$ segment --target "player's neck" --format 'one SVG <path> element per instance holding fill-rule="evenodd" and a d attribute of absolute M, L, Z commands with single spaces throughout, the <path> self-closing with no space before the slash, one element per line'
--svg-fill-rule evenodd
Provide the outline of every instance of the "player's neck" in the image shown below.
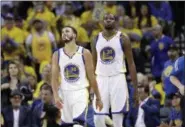
<path fill-rule="evenodd" d="M 72 41 L 70 42 L 65 44 L 65 48 L 64 46 L 65 51 L 70 52 L 75 52 L 77 47 L 76 43 L 74 42 L 76 41 Z"/>
<path fill-rule="evenodd" d="M 115 34 L 116 32 L 116 30 L 114 29 L 110 29 L 112 30 L 105 30 L 104 29 L 103 34 L 105 37 L 109 37 Z"/>

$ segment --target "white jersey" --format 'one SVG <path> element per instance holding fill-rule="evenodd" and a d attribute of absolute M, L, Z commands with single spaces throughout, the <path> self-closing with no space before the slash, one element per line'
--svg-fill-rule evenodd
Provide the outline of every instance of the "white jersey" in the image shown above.
<path fill-rule="evenodd" d="M 83 47 L 79 46 L 78 47 L 76 53 L 71 57 L 70 57 L 65 53 L 64 48 L 59 49 L 59 63 L 61 78 L 61 89 L 64 90 L 79 90 L 85 88 L 89 86 L 89 83 L 86 76 L 85 63 L 84 65 L 83 49 L 84 51 Z"/>
<path fill-rule="evenodd" d="M 116 35 L 108 41 L 103 37 L 102 32 L 100 32 L 97 38 L 96 45 L 97 57 L 96 74 L 96 75 L 105 76 L 111 76 L 126 72 L 126 68 L 125 64 L 123 48 L 122 43 L 123 43 L 121 38 L 120 37 L 121 33 L 119 30 Z"/>

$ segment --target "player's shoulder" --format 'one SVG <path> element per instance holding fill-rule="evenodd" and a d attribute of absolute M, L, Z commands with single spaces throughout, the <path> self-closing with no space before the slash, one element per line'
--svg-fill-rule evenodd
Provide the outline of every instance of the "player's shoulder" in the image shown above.
<path fill-rule="evenodd" d="M 130 45 L 130 40 L 128 36 L 125 32 L 121 32 L 120 37 L 121 42 L 122 40 L 123 45 L 128 45 L 126 46 Z"/>
<path fill-rule="evenodd" d="M 62 48 L 60 48 L 56 49 L 53 53 L 53 56 L 58 56 Z"/>
<path fill-rule="evenodd" d="M 88 55 L 92 53 L 87 49 L 83 47 L 82 46 L 83 50 L 82 48 L 83 52 L 83 55 Z"/>
<path fill-rule="evenodd" d="M 124 32 L 119 31 L 121 32 L 120 37 L 121 38 L 124 40 L 129 40 L 129 39 L 128 35 Z"/>

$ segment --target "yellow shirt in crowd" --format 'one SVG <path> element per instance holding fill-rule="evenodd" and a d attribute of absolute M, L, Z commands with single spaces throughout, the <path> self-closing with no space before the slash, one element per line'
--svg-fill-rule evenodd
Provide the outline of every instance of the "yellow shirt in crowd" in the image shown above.
<path fill-rule="evenodd" d="M 82 24 L 86 24 L 87 22 L 92 20 L 92 18 L 93 12 L 90 10 L 86 11 L 81 14 L 81 22 Z"/>
<path fill-rule="evenodd" d="M 132 33 L 136 34 L 142 38 L 142 33 L 140 29 L 134 28 L 132 29 L 123 29 L 122 32 L 128 34 L 128 33 Z M 132 49 L 133 48 L 140 48 L 140 42 L 134 41 L 136 42 L 131 42 Z"/>
<path fill-rule="evenodd" d="M 1 32 L 1 36 L 2 40 L 1 38 L 2 41 L 6 35 L 7 36 L 12 39 L 17 43 L 19 44 L 23 44 L 25 39 L 25 36 L 22 36 L 23 34 L 22 35 L 23 31 L 15 26 L 12 26 L 14 27 L 10 30 L 9 30 L 5 27 L 2 28 Z"/>
<path fill-rule="evenodd" d="M 27 20 L 27 24 L 28 22 L 27 26 L 28 25 L 33 17 L 35 18 L 33 19 L 40 19 L 46 22 L 47 26 L 47 29 L 51 31 L 51 27 L 56 27 L 56 18 L 53 12 L 52 12 L 45 8 L 44 12 L 40 13 L 42 12 L 37 12 L 37 13 L 32 9 L 29 10 L 28 15 L 29 13 Z"/>
<path fill-rule="evenodd" d="M 160 104 L 163 105 L 164 105 L 165 101 L 165 93 L 163 89 L 162 83 L 159 83 L 155 85 L 154 88 L 156 90 L 160 93 L 161 97 L 161 99 Z"/>
<path fill-rule="evenodd" d="M 116 15 L 117 11 L 117 6 L 115 5 L 111 6 L 113 7 L 104 6 L 105 13 L 110 13 Z"/>
<path fill-rule="evenodd" d="M 31 44 L 33 57 L 37 58 L 39 61 L 40 62 L 45 61 L 49 61 L 49 62 L 51 61 L 52 51 L 52 46 L 50 40 L 48 36 L 48 32 L 46 31 L 40 36 L 36 35 L 38 34 L 33 33 L 32 42 Z"/>
<path fill-rule="evenodd" d="M 38 98 L 40 95 L 40 89 L 44 83 L 44 81 L 40 81 L 36 86 L 36 89 L 33 94 L 34 98 Z"/>
<path fill-rule="evenodd" d="M 24 70 L 26 74 L 33 75 L 31 76 L 37 77 L 35 70 L 32 66 L 24 66 Z"/>
<path fill-rule="evenodd" d="M 24 45 L 23 45 L 26 38 L 26 34 L 27 35 L 24 31 L 20 29 L 15 26 L 13 26 L 13 28 L 9 30 L 5 27 L 4 26 L 1 30 L 1 40 L 4 40 L 5 36 L 7 36 L 11 39 L 18 44 L 19 44 L 19 45 L 18 49 L 11 53 L 5 52 L 3 52 L 4 58 L 4 60 L 13 60 L 17 55 L 24 54 L 25 52 L 25 50 Z"/>
<path fill-rule="evenodd" d="M 158 24 L 158 20 L 153 16 L 151 16 L 151 23 L 152 27 L 153 27 Z M 141 22 L 141 26 L 146 26 L 147 24 L 147 18 L 145 17 L 146 18 L 142 18 Z M 136 17 L 134 23 L 135 28 L 138 28 L 138 17 Z"/>

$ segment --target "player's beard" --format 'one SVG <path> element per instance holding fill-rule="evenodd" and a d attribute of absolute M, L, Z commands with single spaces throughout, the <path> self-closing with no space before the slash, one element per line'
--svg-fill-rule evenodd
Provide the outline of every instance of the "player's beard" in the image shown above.
<path fill-rule="evenodd" d="M 106 30 L 110 30 L 114 29 L 114 25 L 106 25 L 104 26 Z"/>
<path fill-rule="evenodd" d="M 63 40 L 65 44 L 66 44 L 72 41 L 73 40 L 73 36 L 68 37 L 67 35 L 65 39 L 63 39 Z"/>

